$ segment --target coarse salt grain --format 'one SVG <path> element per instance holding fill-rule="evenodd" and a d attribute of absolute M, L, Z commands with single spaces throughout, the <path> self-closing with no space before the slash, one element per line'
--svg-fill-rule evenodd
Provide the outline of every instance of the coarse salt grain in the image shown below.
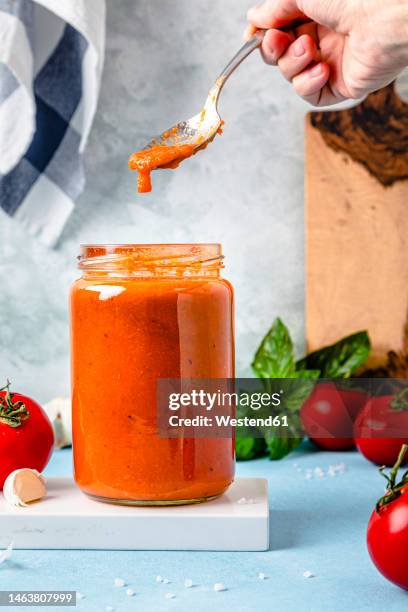
<path fill-rule="evenodd" d="M 173 599 L 177 596 L 173 593 L 169 593 L 171 592 L 167 593 L 166 592 L 165 597 L 167 599 Z"/>
<path fill-rule="evenodd" d="M 132 597 L 135 595 L 135 591 L 132 589 L 130 588 L 126 590 L 126 594 L 127 596 Z"/>
<path fill-rule="evenodd" d="M 114 586 L 120 588 L 124 587 L 125 585 L 125 581 L 123 579 L 119 578 L 115 578 L 114 581 Z"/>
<path fill-rule="evenodd" d="M 156 582 L 158 583 L 162 583 L 163 581 L 163 580 L 162 576 L 158 575 L 156 577 Z"/>
<path fill-rule="evenodd" d="M 80 592 L 77 592 L 76 594 L 76 598 L 79 600 L 84 599 L 85 597 L 85 595 Z"/>
<path fill-rule="evenodd" d="M 193 587 L 193 581 L 190 579 L 186 579 L 184 582 L 184 586 L 187 588 L 189 588 Z"/>
<path fill-rule="evenodd" d="M 311 571 L 306 571 L 303 573 L 303 577 L 306 578 L 311 578 L 315 576 Z"/>
<path fill-rule="evenodd" d="M 13 550 L 13 543 L 11 542 L 6 549 L 0 552 L 0 564 L 1 564 L 11 558 Z"/>
<path fill-rule="evenodd" d="M 162 582 L 165 584 L 169 584 L 170 582 L 170 580 L 166 578 L 163 578 Z"/>
<path fill-rule="evenodd" d="M 218 592 L 222 591 L 226 591 L 227 589 L 223 583 L 215 583 L 213 589 L 214 587 L 214 591 Z"/>
<path fill-rule="evenodd" d="M 265 580 L 267 577 L 264 573 L 260 572 L 258 575 L 258 579 L 261 580 Z"/>
<path fill-rule="evenodd" d="M 299 472 L 303 472 L 305 480 L 309 480 L 313 478 L 322 478 L 326 475 L 332 477 L 336 476 L 339 474 L 343 473 L 348 469 L 345 463 L 339 463 L 341 464 L 330 465 L 326 471 L 319 466 L 317 466 L 313 469 L 309 468 L 303 471 L 300 467 L 297 471 Z"/>
<path fill-rule="evenodd" d="M 111 606 L 106 606 L 105 611 L 108 612 L 114 612 L 115 609 Z"/>
<path fill-rule="evenodd" d="M 251 498 L 247 498 L 243 497 L 237 501 L 237 504 L 243 505 L 250 504 L 254 504 L 256 503 L 255 499 Z"/>

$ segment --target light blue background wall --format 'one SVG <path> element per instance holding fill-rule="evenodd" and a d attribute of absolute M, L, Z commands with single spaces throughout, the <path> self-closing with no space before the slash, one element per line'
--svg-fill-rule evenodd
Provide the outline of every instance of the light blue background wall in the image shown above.
<path fill-rule="evenodd" d="M 69 364 L 67 310 L 67 288 L 76 275 L 75 260 L 80 242 L 156 242 L 221 241 L 227 257 L 225 274 L 236 287 L 237 364 L 239 373 L 245 373 L 257 344 L 275 316 L 280 314 L 289 325 L 300 349 L 303 339 L 304 304 L 303 173 L 303 119 L 307 106 L 295 96 L 275 68 L 264 66 L 256 52 L 235 74 L 224 91 L 220 107 L 226 123 L 224 136 L 216 140 L 209 150 L 188 161 L 178 172 L 165 171 L 154 176 L 154 193 L 143 197 L 136 194 L 136 177 L 127 170 L 127 156 L 152 135 L 199 110 L 213 80 L 241 44 L 248 0 L 108 0 L 108 16 L 106 62 L 99 108 L 86 155 L 88 185 L 68 223 L 58 248 L 51 252 L 25 234 L 18 225 L 2 214 L 0 220 L 0 380 L 10 377 L 19 390 L 31 393 L 42 402 L 69 389 Z"/>

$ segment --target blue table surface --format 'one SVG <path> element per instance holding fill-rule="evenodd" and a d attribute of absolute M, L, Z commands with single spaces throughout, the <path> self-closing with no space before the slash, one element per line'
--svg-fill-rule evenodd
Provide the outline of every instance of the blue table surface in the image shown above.
<path fill-rule="evenodd" d="M 317 452 L 306 441 L 302 447 L 285 459 L 277 462 L 261 459 L 237 465 L 237 475 L 263 477 L 269 480 L 271 516 L 271 535 L 270 550 L 265 552 L 234 552 L 64 551 L 14 551 L 12 559 L 0 566 L 0 590 L 77 590 L 85 596 L 77 604 L 77 610 L 103 612 L 109 605 L 117 611 L 144 610 L 154 611 L 261 610 L 316 612 L 358 611 L 387 612 L 408 610 L 408 593 L 386 581 L 377 571 L 369 559 L 365 542 L 366 525 L 374 504 L 383 491 L 384 484 L 375 468 L 356 452 L 338 453 Z M 45 473 L 50 476 L 62 476 L 71 474 L 71 451 L 57 451 Z M 326 472 L 329 466 L 345 462 L 348 470 L 335 476 L 305 478 L 305 469 L 320 467 Z M 114 577 L 122 577 L 135 592 L 135 597 L 126 596 L 126 589 L 113 587 Z M 228 590 L 214 593 L 213 584 L 222 581 Z M 171 582 L 166 585 L 155 583 L 157 574 L 168 578 Z M 184 588 L 184 580 L 191 578 L 196 586 Z M 177 595 L 174 599 L 164 599 L 168 591 Z M 314 578 L 304 578 L 304 571 L 313 572 Z M 257 578 L 260 571 L 268 577 L 264 581 Z M 2 543 L 6 534 L 0 533 Z"/>

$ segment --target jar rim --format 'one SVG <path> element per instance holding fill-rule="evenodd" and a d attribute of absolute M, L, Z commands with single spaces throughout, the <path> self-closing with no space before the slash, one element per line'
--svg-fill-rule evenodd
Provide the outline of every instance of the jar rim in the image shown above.
<path fill-rule="evenodd" d="M 224 257 L 222 253 L 222 245 L 218 243 L 176 243 L 116 244 L 80 244 L 80 254 L 78 258 L 78 267 L 83 270 L 104 272 L 105 271 L 127 272 L 133 274 L 144 272 L 146 275 L 158 270 L 163 274 L 165 270 L 173 273 L 174 270 L 198 273 L 202 270 L 212 271 L 221 269 Z"/>
<path fill-rule="evenodd" d="M 197 247 L 202 248 L 211 247 L 222 248 L 221 243 L 217 242 L 206 242 L 202 243 L 80 243 L 80 249 L 87 248 L 159 248 L 163 247 L 168 248 L 178 247 L 182 248 L 187 247 Z"/>

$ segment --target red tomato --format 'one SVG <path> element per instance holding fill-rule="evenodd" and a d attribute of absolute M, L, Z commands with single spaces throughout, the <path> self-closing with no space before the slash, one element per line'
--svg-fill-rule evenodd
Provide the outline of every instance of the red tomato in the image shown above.
<path fill-rule="evenodd" d="M 398 490 L 400 483 L 395 486 L 395 479 L 391 478 L 389 484 L 388 494 L 391 494 L 390 501 L 387 501 L 387 495 L 379 501 L 380 507 L 373 511 L 369 521 L 367 533 L 367 544 L 370 557 L 379 571 L 389 580 L 404 589 L 408 589 L 408 486 Z"/>
<path fill-rule="evenodd" d="M 0 392 L 0 490 L 2 490 L 5 480 L 10 473 L 16 469 L 25 468 L 35 469 L 41 472 L 47 464 L 51 455 L 54 443 L 54 435 L 51 423 L 42 408 L 33 400 L 17 393 L 9 393 L 7 387 Z"/>
<path fill-rule="evenodd" d="M 353 430 L 353 425 L 355 418 L 366 402 L 368 397 L 365 393 L 359 391 L 338 389 L 333 382 L 318 383 L 310 396 L 303 405 L 300 412 L 302 423 L 306 433 L 315 444 L 327 450 L 346 450 L 354 447 Z"/>
<path fill-rule="evenodd" d="M 389 395 L 370 398 L 366 405 L 357 418 L 354 427 L 355 442 L 360 452 L 369 460 L 378 465 L 393 466 L 397 460 L 402 444 L 408 443 L 408 412 L 393 410 L 389 404 L 394 396 Z"/>

